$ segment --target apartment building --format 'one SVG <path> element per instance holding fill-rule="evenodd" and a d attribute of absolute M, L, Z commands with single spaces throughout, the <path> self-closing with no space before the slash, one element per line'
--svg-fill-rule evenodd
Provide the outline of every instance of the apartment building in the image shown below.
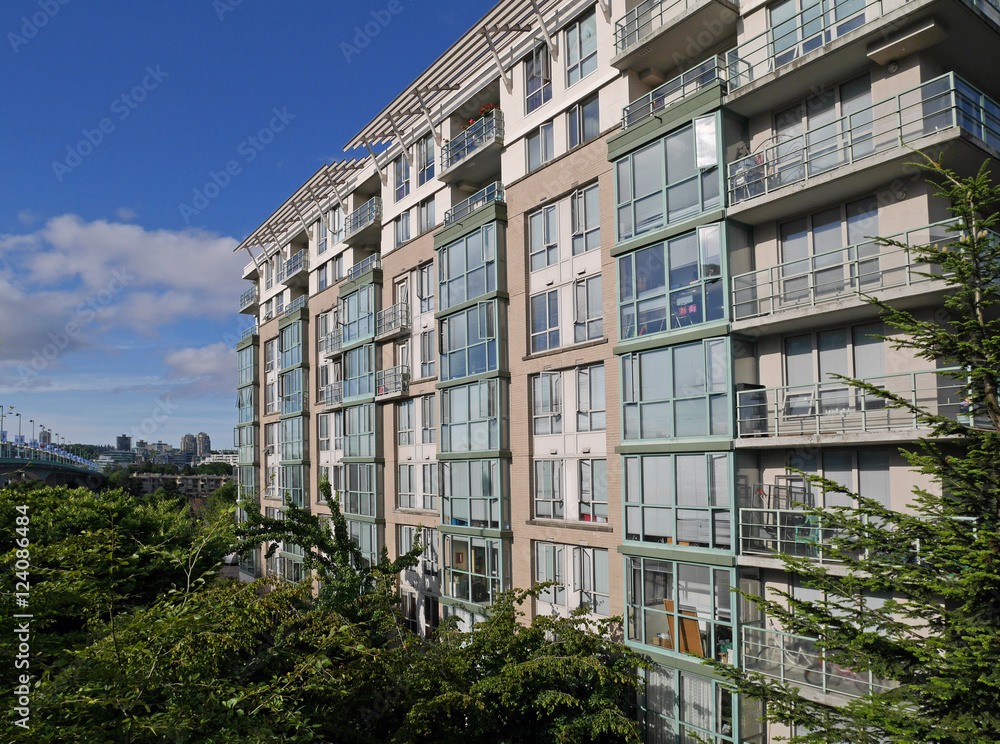
<path fill-rule="evenodd" d="M 945 239 L 949 213 L 911 162 L 915 148 L 943 155 L 948 166 L 967 172 L 1000 155 L 1000 83 L 981 61 L 1000 33 L 1000 9 L 985 0 L 784 0 L 737 5 L 726 0 L 503 0 L 345 144 L 345 151 L 368 153 L 320 168 L 239 247 L 250 255 L 240 310 L 259 320 L 239 345 L 238 475 L 242 491 L 276 517 L 288 502 L 325 514 L 317 483 L 328 478 L 357 543 L 370 560 L 384 547 L 394 556 L 418 541 L 429 546 L 418 568 L 402 576 L 403 605 L 413 629 L 426 634 L 446 615 L 469 624 L 485 614 L 498 591 L 554 580 L 532 611 L 625 616 L 626 641 L 655 661 L 637 710 L 651 742 L 693 741 L 690 731 L 720 742 L 764 742 L 787 731 L 765 729 L 753 702 L 740 700 L 700 662 L 708 656 L 799 685 L 803 694 L 834 706 L 886 684 L 831 667 L 730 591 L 809 593 L 781 568 L 780 552 L 824 560 L 822 531 L 798 506 L 828 500 L 791 471 L 817 473 L 904 510 L 917 479 L 897 451 L 922 435 L 913 419 L 830 378 L 835 373 L 858 376 L 959 417 L 963 412 L 955 388 L 919 360 L 879 339 L 887 330 L 857 293 L 871 293 L 934 317 L 945 288 L 904 249 L 878 246 L 871 237 L 892 235 L 909 245 Z M 285 544 L 266 567 L 257 556 L 242 565 L 246 577 L 274 571 L 294 581 L 301 576 L 301 549 Z"/>

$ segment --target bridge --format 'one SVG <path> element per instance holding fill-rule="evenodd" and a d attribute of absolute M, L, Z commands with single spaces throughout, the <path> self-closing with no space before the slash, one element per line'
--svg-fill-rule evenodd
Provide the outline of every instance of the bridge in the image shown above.
<path fill-rule="evenodd" d="M 51 487 L 63 486 L 82 487 L 96 490 L 104 486 L 107 480 L 99 465 L 53 446 L 37 446 L 0 442 L 0 487 L 11 481 L 30 480 L 40 481 Z"/>

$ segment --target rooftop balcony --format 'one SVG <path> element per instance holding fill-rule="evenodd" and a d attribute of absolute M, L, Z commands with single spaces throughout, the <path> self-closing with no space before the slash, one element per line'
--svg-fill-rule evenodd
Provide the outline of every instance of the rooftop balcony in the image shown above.
<path fill-rule="evenodd" d="M 713 84 L 718 83 L 721 87 L 724 95 L 729 87 L 726 63 L 722 55 L 717 55 L 694 66 L 626 106 L 623 112 L 622 128 L 626 129 L 636 125 L 656 114 L 699 93 Z"/>
<path fill-rule="evenodd" d="M 363 205 L 348 216 L 345 222 L 343 242 L 349 245 L 354 246 L 365 244 L 380 245 L 381 222 L 383 213 L 383 203 L 380 197 L 372 197 Z"/>
<path fill-rule="evenodd" d="M 308 297 L 304 295 L 299 297 L 284 308 L 282 315 L 287 316 L 297 311 L 308 307 Z"/>
<path fill-rule="evenodd" d="M 858 672 L 840 666 L 825 658 L 812 639 L 773 629 L 743 626 L 741 630 L 742 650 L 742 666 L 745 670 L 759 673 L 779 683 L 787 683 L 799 688 L 801 695 L 820 702 L 845 703 L 850 699 L 887 691 L 895 686 L 892 682 L 878 678 L 869 672 Z M 816 696 L 835 696 L 824 699 Z M 837 697 L 844 699 L 838 702 Z"/>
<path fill-rule="evenodd" d="M 735 36 L 739 10 L 738 4 L 724 0 L 644 0 L 615 23 L 615 56 L 611 63 L 619 70 L 675 67 L 677 62 L 673 55 L 687 46 L 707 28 L 711 28 L 715 42 L 721 42 L 728 36 Z"/>
<path fill-rule="evenodd" d="M 492 109 L 449 142 L 441 147 L 441 167 L 440 180 L 446 183 L 461 181 L 477 183 L 499 170 L 499 155 L 503 148 L 504 132 L 504 118 L 500 109 Z"/>
<path fill-rule="evenodd" d="M 329 384 L 321 389 L 321 404 L 329 409 L 335 409 L 343 407 L 343 381 L 338 381 Z"/>
<path fill-rule="evenodd" d="M 355 264 L 347 271 L 346 281 L 352 281 L 370 272 L 381 268 L 381 260 L 379 254 L 374 254 L 367 257 L 361 261 Z"/>
<path fill-rule="evenodd" d="M 239 303 L 240 313 L 256 314 L 259 306 L 259 297 L 257 285 L 256 284 L 241 295 Z"/>
<path fill-rule="evenodd" d="M 376 372 L 376 398 L 381 399 L 407 396 L 410 377 L 409 365 L 400 365 L 389 369 Z"/>
<path fill-rule="evenodd" d="M 308 255 L 305 251 L 300 251 L 280 265 L 278 275 L 278 281 L 288 286 L 299 286 L 306 285 L 308 281 L 309 260 Z"/>
<path fill-rule="evenodd" d="M 915 414 L 907 409 L 887 406 L 887 401 L 851 387 L 839 380 L 805 385 L 740 390 L 737 395 L 738 434 L 741 446 L 756 447 L 783 446 L 781 442 L 770 443 L 767 439 L 776 437 L 916 430 L 922 426 Z M 901 397 L 909 403 L 942 416 L 971 425 L 966 398 L 966 374 L 960 367 L 883 375 L 863 381 Z"/>
<path fill-rule="evenodd" d="M 376 319 L 376 340 L 384 340 L 409 333 L 410 327 L 409 303 L 401 302 L 379 312 Z"/>
<path fill-rule="evenodd" d="M 731 281 L 735 320 L 754 320 L 754 326 L 759 325 L 759 320 L 795 310 L 804 310 L 862 293 L 867 295 L 887 289 L 925 285 L 940 276 L 940 267 L 917 262 L 910 249 L 868 241 L 735 276 Z M 958 237 L 950 228 L 956 223 L 949 221 L 921 227 L 888 238 L 911 246 L 926 245 L 940 246 Z"/>
<path fill-rule="evenodd" d="M 446 212 L 443 225 L 449 225 L 459 221 L 483 206 L 495 202 L 504 202 L 504 192 L 503 185 L 499 182 L 493 182 Z"/>

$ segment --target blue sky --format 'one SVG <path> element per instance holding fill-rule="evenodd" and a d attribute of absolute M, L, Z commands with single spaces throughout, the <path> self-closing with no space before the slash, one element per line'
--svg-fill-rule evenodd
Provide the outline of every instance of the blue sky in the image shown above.
<path fill-rule="evenodd" d="M 322 164 L 343 157 L 342 146 L 443 51 L 493 6 L 492 0 L 364 0 L 357 2 L 238 0 L 173 0 L 169 3 L 128 0 L 6 0 L 0 19 L 0 170 L 0 405 L 22 412 L 23 433 L 30 434 L 30 418 L 74 442 L 111 443 L 121 433 L 177 445 L 183 433 L 209 432 L 216 448 L 231 447 L 235 412 L 235 342 L 250 320 L 234 312 L 246 283 L 238 276 L 248 257 L 231 250 Z M 215 199 L 193 206 L 194 194 L 233 159 L 241 165 Z M 379 17 L 391 19 L 354 54 L 356 30 Z"/>

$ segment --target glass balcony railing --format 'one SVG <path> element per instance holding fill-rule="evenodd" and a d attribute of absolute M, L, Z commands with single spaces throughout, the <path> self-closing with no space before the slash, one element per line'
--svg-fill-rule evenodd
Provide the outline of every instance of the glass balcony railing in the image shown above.
<path fill-rule="evenodd" d="M 259 330 L 257 325 L 249 328 L 244 329 L 241 334 L 241 341 L 254 336 L 258 335 Z"/>
<path fill-rule="evenodd" d="M 821 126 L 813 128 L 797 136 L 787 136 L 764 147 L 757 152 L 728 164 L 728 187 L 730 204 L 736 204 L 796 184 L 912 142 L 931 134 L 954 127 L 960 127 L 995 148 L 1000 147 L 1000 106 L 952 72 L 917 87 Z"/>
<path fill-rule="evenodd" d="M 405 302 L 401 302 L 388 308 L 379 312 L 376 319 L 376 336 L 382 336 L 408 330 L 410 323 L 409 304 Z"/>
<path fill-rule="evenodd" d="M 279 266 L 278 282 L 283 283 L 308 271 L 309 265 L 308 254 L 303 251 L 298 253 L 283 263 Z"/>
<path fill-rule="evenodd" d="M 351 214 L 345 222 L 344 229 L 344 241 L 371 225 L 381 221 L 383 210 L 383 203 L 381 198 L 377 197 L 373 197 L 362 206 Z"/>
<path fill-rule="evenodd" d="M 297 311 L 308 307 L 308 297 L 304 295 L 298 298 L 285 307 L 282 315 L 287 316 Z"/>
<path fill-rule="evenodd" d="M 654 32 L 667 25 L 683 12 L 699 4 L 699 0 L 645 0 L 615 23 L 615 54 L 620 55 L 634 48 L 651 36 Z"/>
<path fill-rule="evenodd" d="M 257 286 L 255 285 L 241 295 L 239 302 L 240 312 L 246 310 L 256 305 L 258 301 L 258 293 Z"/>
<path fill-rule="evenodd" d="M 892 245 L 884 245 L 871 240 L 732 277 L 732 292 L 736 319 L 765 317 L 791 309 L 814 306 L 859 293 L 870 294 L 875 291 L 927 282 L 942 276 L 940 267 L 917 262 L 910 249 Z M 949 221 L 921 227 L 886 238 L 912 246 L 941 246 L 959 237 L 951 229 L 955 222 Z"/>
<path fill-rule="evenodd" d="M 446 212 L 444 223 L 446 225 L 459 221 L 481 207 L 493 202 L 504 202 L 504 190 L 501 182 L 494 182 Z"/>
<path fill-rule="evenodd" d="M 347 280 L 351 281 L 358 278 L 371 271 L 381 268 L 380 254 L 374 254 L 367 257 L 361 261 L 353 265 L 347 272 Z"/>
<path fill-rule="evenodd" d="M 376 372 L 376 393 L 377 397 L 397 395 L 404 395 L 408 392 L 408 388 L 410 377 L 409 365 L 400 365 L 389 369 Z"/>
<path fill-rule="evenodd" d="M 441 147 L 441 168 L 443 172 L 465 160 L 486 145 L 494 141 L 502 141 L 504 136 L 504 120 L 502 112 L 498 109 L 494 109 L 488 112 L 451 141 Z"/>
<path fill-rule="evenodd" d="M 839 665 L 826 658 L 816 644 L 815 640 L 773 629 L 745 626 L 741 628 L 742 648 L 742 666 L 744 670 L 758 673 L 777 682 L 790 684 L 801 689 L 808 688 L 822 693 L 854 698 L 885 692 L 895 686 L 892 682 L 881 679 L 866 671 L 856 671 Z"/>
<path fill-rule="evenodd" d="M 723 84 L 723 93 L 726 92 L 727 71 L 724 56 L 718 55 L 698 64 L 626 106 L 623 112 L 623 129 L 633 126 L 679 102 L 696 94 L 706 87 L 716 82 Z"/>
<path fill-rule="evenodd" d="M 884 431 L 916 429 L 922 426 L 917 414 L 906 408 L 891 407 L 888 402 L 838 380 L 804 385 L 742 390 L 737 393 L 737 409 L 740 437 L 788 436 L 834 434 L 862 431 Z M 863 381 L 901 397 L 913 406 L 967 425 L 986 426 L 977 418 L 973 422 L 967 399 L 966 373 L 960 367 L 883 375 Z"/>

